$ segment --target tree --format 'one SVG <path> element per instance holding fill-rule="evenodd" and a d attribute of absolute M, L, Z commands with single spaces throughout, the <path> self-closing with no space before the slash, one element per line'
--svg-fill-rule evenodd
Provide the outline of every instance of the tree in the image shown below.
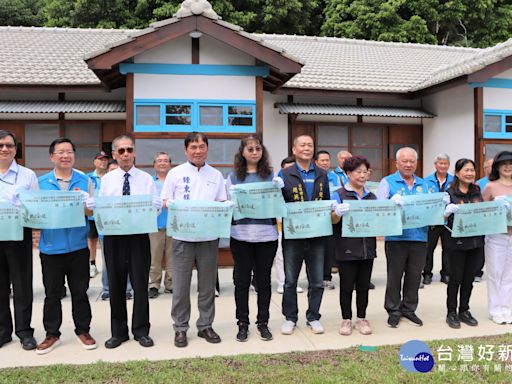
<path fill-rule="evenodd" d="M 325 11 L 325 22 L 322 27 L 322 34 L 333 36 L 375 40 L 483 47 L 493 45 L 505 40 L 512 36 L 512 4 L 506 0 L 396 0 L 327 0 Z"/>
<path fill-rule="evenodd" d="M 44 0 L 0 0 L 0 25 L 23 26 L 40 26 L 44 21 L 44 17 L 42 12 Z"/>

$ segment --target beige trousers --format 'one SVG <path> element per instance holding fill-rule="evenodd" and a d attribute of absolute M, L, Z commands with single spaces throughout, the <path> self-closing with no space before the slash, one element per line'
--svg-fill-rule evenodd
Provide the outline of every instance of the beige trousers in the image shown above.
<path fill-rule="evenodd" d="M 172 274 L 171 270 L 172 260 L 172 239 L 166 236 L 166 229 L 161 229 L 157 232 L 149 234 L 151 253 L 151 264 L 149 276 L 149 288 L 155 288 L 159 289 L 162 281 L 162 273 L 164 270 L 163 265 L 163 261 L 165 258 L 165 272 L 164 287 L 168 290 L 172 290 Z"/>

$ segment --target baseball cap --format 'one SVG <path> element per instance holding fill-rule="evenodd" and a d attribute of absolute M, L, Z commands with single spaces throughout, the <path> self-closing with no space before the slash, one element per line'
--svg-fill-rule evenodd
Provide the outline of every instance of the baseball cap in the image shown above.
<path fill-rule="evenodd" d="M 95 160 L 98 159 L 105 158 L 109 158 L 109 156 L 103 151 L 101 151 L 97 153 L 94 158 Z"/>

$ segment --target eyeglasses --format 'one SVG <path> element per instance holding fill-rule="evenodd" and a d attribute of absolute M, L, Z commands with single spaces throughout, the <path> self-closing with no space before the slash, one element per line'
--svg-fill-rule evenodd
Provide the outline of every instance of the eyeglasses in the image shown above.
<path fill-rule="evenodd" d="M 66 155 L 71 156 L 72 156 L 74 155 L 74 151 L 57 151 L 59 152 L 54 152 L 53 154 L 58 156 L 61 157 Z"/>
<path fill-rule="evenodd" d="M 15 148 L 15 145 L 13 144 L 8 143 L 6 144 L 0 144 L 0 149 L 3 149 L 5 147 L 7 149 L 11 150 Z"/>
<path fill-rule="evenodd" d="M 118 148 L 117 151 L 119 154 L 119 155 L 123 155 L 126 152 L 130 154 L 133 153 L 134 149 L 133 147 L 127 147 L 125 148 Z"/>
<path fill-rule="evenodd" d="M 262 151 L 262 147 L 247 147 L 247 151 L 250 153 L 255 153 L 260 152 Z"/>

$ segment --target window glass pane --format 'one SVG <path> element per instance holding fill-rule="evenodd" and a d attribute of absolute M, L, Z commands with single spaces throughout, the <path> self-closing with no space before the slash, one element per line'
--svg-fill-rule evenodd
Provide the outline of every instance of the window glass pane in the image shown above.
<path fill-rule="evenodd" d="M 505 116 L 506 125 L 507 124 L 512 124 L 512 116 L 510 115 L 509 115 Z"/>
<path fill-rule="evenodd" d="M 207 162 L 214 164 L 232 164 L 240 143 L 240 139 L 209 139 L 209 148 Z"/>
<path fill-rule="evenodd" d="M 372 172 L 369 180 L 378 182 L 383 178 L 383 174 L 382 169 L 377 169 L 372 167 Z"/>
<path fill-rule="evenodd" d="M 374 148 L 353 148 L 352 154 L 354 155 L 358 155 L 366 157 L 370 163 L 371 168 L 382 168 L 382 149 Z"/>
<path fill-rule="evenodd" d="M 99 146 L 97 147 L 77 147 L 75 154 L 75 163 L 74 168 L 76 168 L 83 171 L 87 170 L 91 170 L 94 168 L 93 161 L 95 154 L 100 150 Z"/>
<path fill-rule="evenodd" d="M 25 165 L 29 168 L 46 168 L 53 169 L 53 164 L 49 159 L 49 148 L 44 147 L 26 147 L 25 154 Z M 54 136 L 55 139 L 58 136 Z"/>
<path fill-rule="evenodd" d="M 136 151 L 137 155 L 136 160 L 137 164 L 142 165 L 153 165 L 153 157 L 157 152 L 164 151 L 169 153 L 173 164 L 180 164 L 186 161 L 186 158 L 184 152 L 184 139 L 136 139 Z"/>
<path fill-rule="evenodd" d="M 233 115 L 252 115 L 253 113 L 253 107 L 247 106 L 229 106 L 228 109 L 228 114 Z"/>
<path fill-rule="evenodd" d="M 101 123 L 79 123 L 81 124 L 73 123 L 66 123 L 65 130 L 65 136 L 71 140 L 75 145 L 86 144 L 90 144 L 99 145 L 100 141 L 101 129 Z"/>
<path fill-rule="evenodd" d="M 351 135 L 352 145 L 357 147 L 360 146 L 382 146 L 382 127 L 361 128 L 363 127 L 354 127 L 351 131 Z"/>
<path fill-rule="evenodd" d="M 151 106 L 137 105 L 136 108 L 136 114 L 137 118 L 136 121 L 136 125 L 147 126 L 160 126 L 160 106 Z"/>
<path fill-rule="evenodd" d="M 495 115 L 484 115 L 484 131 L 487 132 L 501 132 L 501 116 Z"/>
<path fill-rule="evenodd" d="M 191 117 L 189 116 L 166 116 L 166 125 L 190 125 L 191 123 Z"/>
<path fill-rule="evenodd" d="M 219 106 L 200 106 L 200 126 L 223 126 L 223 107 Z"/>
<path fill-rule="evenodd" d="M 228 121 L 230 126 L 252 126 L 253 124 L 253 118 L 251 117 L 229 117 Z"/>
<path fill-rule="evenodd" d="M 339 146 L 348 147 L 348 128 L 339 126 L 328 126 L 320 125 L 317 130 L 318 140 L 318 146 Z"/>
<path fill-rule="evenodd" d="M 49 145 L 56 138 L 60 137 L 58 124 L 25 124 L 25 145 Z"/>
<path fill-rule="evenodd" d="M 502 151 L 512 151 L 512 144 L 485 144 L 485 154 L 486 160 L 489 159 L 494 158 L 494 156 L 498 153 Z"/>
<path fill-rule="evenodd" d="M 191 106 L 189 105 L 166 105 L 166 114 L 190 114 L 191 112 Z"/>
<path fill-rule="evenodd" d="M 505 127 L 505 131 L 508 133 L 512 132 L 512 125 L 506 125 Z"/>

